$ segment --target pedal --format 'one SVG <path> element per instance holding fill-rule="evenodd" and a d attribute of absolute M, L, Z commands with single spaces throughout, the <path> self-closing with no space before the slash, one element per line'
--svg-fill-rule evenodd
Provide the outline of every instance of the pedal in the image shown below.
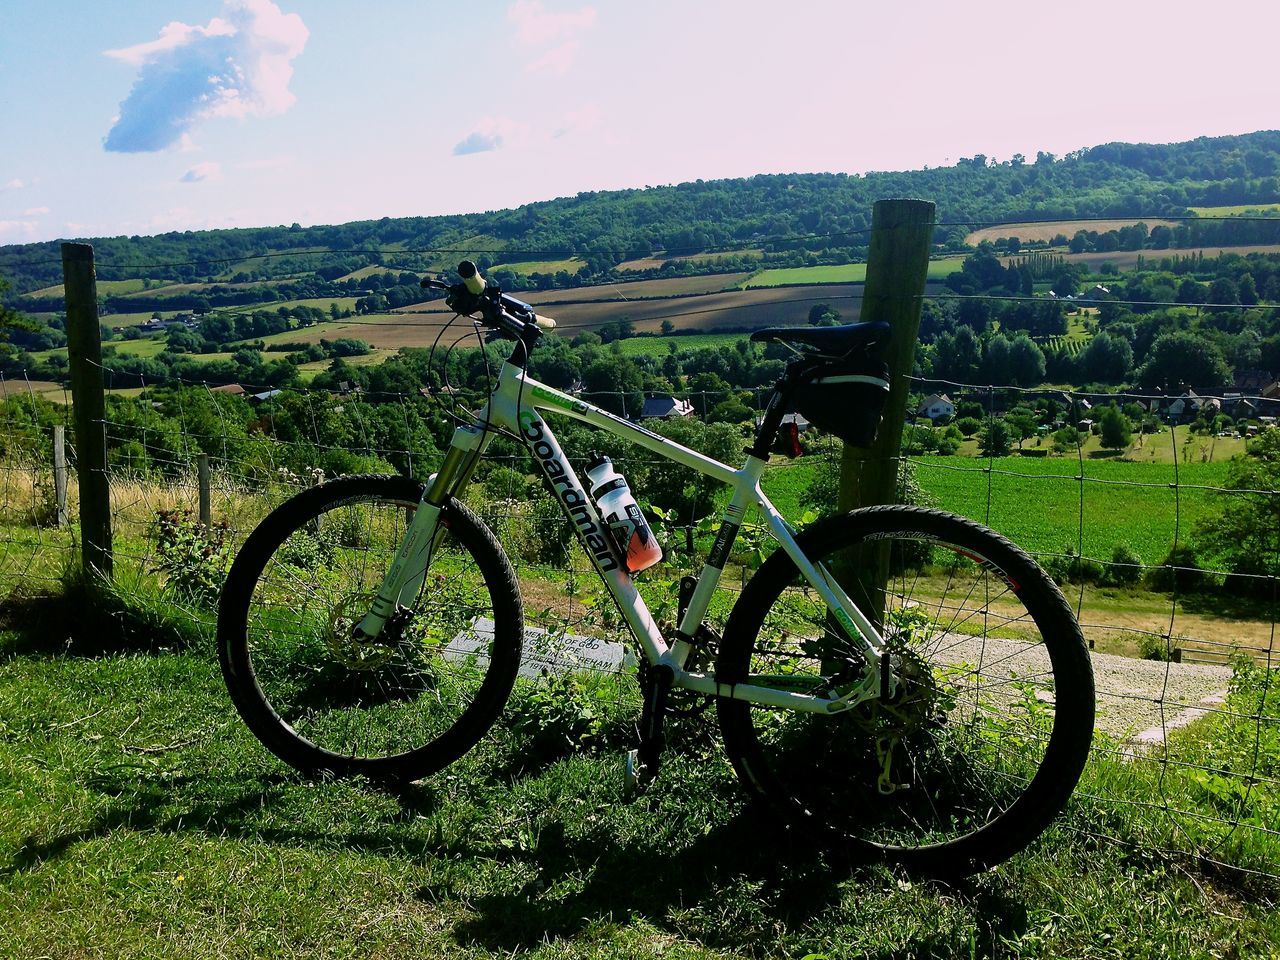
<path fill-rule="evenodd" d="M 626 752 L 624 759 L 624 769 L 623 792 L 625 798 L 629 799 L 636 796 L 647 782 L 647 778 L 644 775 L 644 768 L 639 759 L 639 752 L 636 748 Z"/>

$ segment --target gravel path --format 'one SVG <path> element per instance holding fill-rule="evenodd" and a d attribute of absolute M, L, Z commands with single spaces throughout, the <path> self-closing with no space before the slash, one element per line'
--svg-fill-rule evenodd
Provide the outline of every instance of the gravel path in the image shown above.
<path fill-rule="evenodd" d="M 1166 663 L 1097 653 L 1091 655 L 1097 694 L 1097 730 L 1149 749 L 1163 740 L 1164 730 L 1186 725 L 1223 701 L 1232 669 L 1223 665 Z M 952 634 L 943 643 L 940 658 L 956 664 L 980 665 L 984 682 L 993 678 L 1033 677 L 1048 670 L 1048 658 L 1043 645 L 1030 645 L 1014 640 L 971 637 Z"/>

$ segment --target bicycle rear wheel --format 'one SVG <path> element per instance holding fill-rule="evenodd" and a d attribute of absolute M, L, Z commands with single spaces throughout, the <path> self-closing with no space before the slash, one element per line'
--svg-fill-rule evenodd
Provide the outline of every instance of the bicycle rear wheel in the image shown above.
<path fill-rule="evenodd" d="M 716 701 L 726 748 L 745 787 L 768 802 L 788 822 L 859 858 L 883 858 L 940 875 L 969 873 L 1004 860 L 1031 842 L 1064 806 L 1083 769 L 1093 732 L 1094 690 L 1087 650 L 1075 619 L 1058 589 L 1031 558 L 1003 537 L 975 523 L 936 511 L 906 507 L 878 507 L 836 516 L 807 529 L 796 538 L 807 556 L 837 577 L 863 612 L 879 608 L 877 583 L 884 582 L 885 637 L 898 686 L 895 696 L 832 715 L 781 711 L 726 698 Z M 781 549 L 756 572 L 730 615 L 716 668 L 719 681 L 759 683 L 818 694 L 849 689 L 865 673 L 865 659 Z M 865 572 L 880 569 L 883 581 Z"/>
<path fill-rule="evenodd" d="M 253 733 L 278 757 L 300 770 L 415 780 L 438 770 L 467 752 L 493 724 L 510 694 L 520 662 L 522 634 L 521 597 L 513 568 L 488 529 L 460 502 L 450 499 L 441 512 L 442 533 L 415 603 L 371 642 L 356 640 L 353 629 L 368 610 L 422 497 L 422 485 L 406 478 L 363 476 L 337 479 L 299 494 L 275 509 L 246 540 L 231 569 L 220 601 L 218 631 L 221 665 L 232 700 Z"/>

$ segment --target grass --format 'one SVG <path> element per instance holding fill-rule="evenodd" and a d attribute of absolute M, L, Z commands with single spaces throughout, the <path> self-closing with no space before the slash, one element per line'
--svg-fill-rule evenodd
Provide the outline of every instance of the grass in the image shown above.
<path fill-rule="evenodd" d="M 330 310 L 332 304 L 337 304 L 340 310 L 354 310 L 358 297 L 324 297 L 320 298 L 306 298 L 261 304 L 250 304 L 236 307 L 220 308 L 220 312 L 237 313 L 249 313 L 261 311 L 274 312 L 282 308 L 292 308 L 301 306 L 318 308 L 326 312 Z"/>
<path fill-rule="evenodd" d="M 576 256 L 566 259 L 534 261 L 525 261 L 499 264 L 491 267 L 489 271 L 508 270 L 524 276 L 528 276 L 534 273 L 551 274 L 562 271 L 571 274 L 576 274 L 585 266 L 585 262 Z"/>
<path fill-rule="evenodd" d="M 138 293 L 148 289 L 146 280 L 138 278 L 121 280 L 106 280 L 98 279 L 96 283 L 99 295 L 124 295 Z M 50 298 L 63 299 L 65 295 L 63 285 L 58 284 L 30 292 L 26 296 L 34 298 Z M 174 281 L 158 280 L 152 280 L 150 289 L 158 290 Z"/>
<path fill-rule="evenodd" d="M 1246 213 L 1272 213 L 1280 211 L 1280 203 L 1256 204 L 1193 207 L 1189 208 L 1194 214 L 1201 217 L 1218 216 L 1236 216 Z"/>
<path fill-rule="evenodd" d="M 1148 563 L 1162 563 L 1173 541 L 1175 517 L 1180 517 L 1180 537 L 1185 540 L 1197 520 L 1214 510 L 1213 493 L 1182 488 L 1175 499 L 1173 465 L 1123 462 L 1111 460 L 1085 460 L 1083 484 L 1075 479 L 1079 465 L 1074 458 L 1031 459 L 1016 457 L 995 458 L 991 475 L 984 472 L 989 463 L 984 458 L 916 456 L 918 482 L 940 508 L 984 522 L 1033 552 L 1056 553 L 1077 543 L 1080 526 L 1080 497 L 1083 489 L 1085 515 L 1084 551 L 1087 556 L 1109 560 L 1114 544 L 1127 542 Z M 800 496 L 811 482 L 818 464 L 801 460 L 797 464 L 772 468 L 764 488 L 785 516 L 801 515 Z M 1177 475 L 1181 485 L 1221 486 L 1226 474 L 1226 463 L 1182 464 Z"/>
<path fill-rule="evenodd" d="M 992 873 L 948 886 L 886 868 L 843 866 L 806 850 L 745 801 L 715 740 L 714 712 L 672 724 L 667 765 L 654 789 L 631 803 L 622 799 L 620 749 L 588 750 L 534 759 L 511 712 L 476 750 L 441 774 L 405 789 L 301 777 L 276 761 L 248 734 L 227 699 L 211 641 L 212 614 L 174 608 L 148 567 L 143 525 L 156 509 L 190 507 L 195 490 L 187 477 L 175 483 L 113 482 L 120 591 L 5 603 L 0 627 L 0 953 L 16 956 L 225 956 L 660 957 L 1099 957 L 1266 956 L 1280 937 L 1277 884 L 1151 848 L 1203 850 L 1218 859 L 1280 873 L 1274 841 L 1244 827 L 1233 832 L 1196 818 L 1233 816 L 1239 805 L 1204 770 L 1247 760 L 1253 721 L 1221 715 L 1177 734 L 1172 755 L 1197 767 L 1118 758 L 1103 743 L 1065 817 L 1032 848 Z M 22 526 L 42 496 L 33 474 L 9 470 L 0 572 L 53 591 L 70 554 L 70 532 Z M 214 509 L 242 537 L 273 499 L 217 489 Z M 520 567 L 528 611 L 564 602 L 564 575 Z M 792 516 L 809 461 L 768 471 L 766 488 Z M 1264 814 L 1276 791 L 1255 783 L 1247 811 Z M 1022 505 L 1054 480 L 1017 480 Z M 647 594 L 667 589 L 652 574 L 640 584 Z M 1213 479 L 1210 463 L 1187 480 Z M 997 464 L 1030 472 L 1022 459 Z"/>
<path fill-rule="evenodd" d="M 682 352 L 702 348 L 732 345 L 747 335 L 740 333 L 707 333 L 675 336 L 666 336 L 662 335 L 630 338 L 619 342 L 619 347 L 624 356 L 647 356 L 662 357 L 667 355 L 669 351 L 668 344 L 675 344 Z"/>
<path fill-rule="evenodd" d="M 476 751 L 423 784 L 398 789 L 302 778 L 272 759 L 234 716 L 206 637 L 190 643 L 65 652 L 47 619 L 25 632 L 0 632 L 0 941 L 11 956 L 203 956 L 680 957 L 1127 957 L 1205 956 L 1229 943 L 1232 957 L 1264 956 L 1280 934 L 1272 886 L 1188 860 L 1146 853 L 1140 808 L 1115 808 L 1087 799 L 1088 793 L 1125 789 L 1138 801 L 1182 795 L 1181 773 L 1150 762 L 1095 761 L 1069 814 L 1034 847 L 998 870 L 951 886 L 880 867 L 840 867 L 791 842 L 761 811 L 747 806 L 711 735 L 711 716 L 674 725 L 665 769 L 655 789 L 629 804 L 620 795 L 620 755 L 589 751 L 531 767 L 522 760 L 523 740 L 505 720 Z"/>
<path fill-rule="evenodd" d="M 850 264 L 791 268 L 765 269 L 751 276 L 744 284 L 746 288 L 801 284 L 861 283 L 866 280 L 866 263 L 854 263 Z M 929 261 L 928 278 L 932 280 L 940 280 L 959 270 L 964 257 L 948 257 Z"/>

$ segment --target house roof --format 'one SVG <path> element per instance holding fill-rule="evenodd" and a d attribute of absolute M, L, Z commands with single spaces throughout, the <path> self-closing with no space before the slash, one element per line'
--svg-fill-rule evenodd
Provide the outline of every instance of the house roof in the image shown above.
<path fill-rule="evenodd" d="M 236 395 L 242 395 L 246 393 L 244 387 L 237 383 L 233 383 L 210 388 L 212 392 L 218 392 Z"/>
<path fill-rule="evenodd" d="M 647 398 L 644 402 L 641 414 L 645 418 L 680 416 L 689 416 L 693 411 L 692 404 L 685 400 L 678 400 L 673 397 L 664 395 Z"/>
<path fill-rule="evenodd" d="M 939 403 L 944 403 L 954 407 L 954 402 L 945 394 L 931 394 L 922 401 L 917 411 L 923 413 L 933 406 Z"/>

